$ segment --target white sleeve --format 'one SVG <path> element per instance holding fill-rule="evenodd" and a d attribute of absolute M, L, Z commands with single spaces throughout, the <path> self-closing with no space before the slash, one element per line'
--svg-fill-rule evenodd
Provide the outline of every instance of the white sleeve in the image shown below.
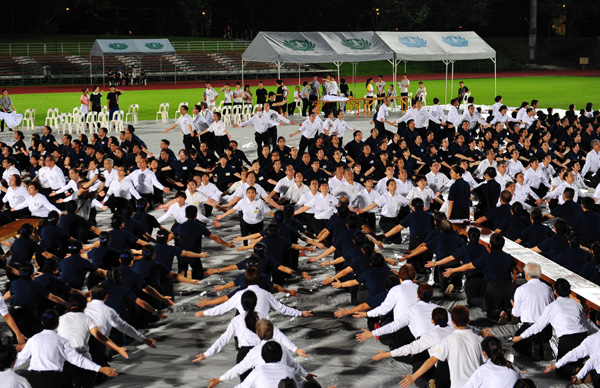
<path fill-rule="evenodd" d="M 372 331 L 374 337 L 383 335 L 393 333 L 409 325 L 409 323 L 412 310 L 407 310 L 392 322 Z"/>
<path fill-rule="evenodd" d="M 135 188 L 131 182 L 127 182 L 128 186 L 129 193 L 136 199 L 138 200 L 142 197 L 141 196 L 137 190 Z"/>
<path fill-rule="evenodd" d="M 97 372 L 100 370 L 100 365 L 99 365 L 84 357 L 82 355 L 72 348 L 67 339 L 61 341 L 63 346 L 58 349 L 60 353 L 62 353 L 63 358 L 72 364 L 79 367 L 83 369 L 90 370 Z"/>
<path fill-rule="evenodd" d="M 392 350 L 391 353 L 392 357 L 400 357 L 409 355 L 414 354 L 418 354 L 436 345 L 434 344 L 435 337 L 429 333 L 426 333 L 418 339 L 414 341 L 409 344 L 403 346 Z"/>
<path fill-rule="evenodd" d="M 370 317 L 376 317 L 382 315 L 384 315 L 391 311 L 395 306 L 395 298 L 393 294 L 390 289 L 384 301 L 376 308 L 367 312 L 367 316 Z"/>
<path fill-rule="evenodd" d="M 109 319 L 109 323 L 115 328 L 124 334 L 130 337 L 135 339 L 140 342 L 143 342 L 146 337 L 137 330 L 122 319 L 119 316 L 116 311 L 110 308 Z M 104 333 L 107 335 L 110 333 Z"/>
<path fill-rule="evenodd" d="M 169 218 L 173 213 L 172 209 L 173 207 L 174 206 L 178 206 L 174 204 L 172 205 L 171 205 L 166 213 L 160 217 L 159 217 L 157 221 L 162 224 L 163 222 L 168 220 Z"/>
<path fill-rule="evenodd" d="M 207 316 L 216 316 L 221 315 L 235 308 L 236 307 L 235 303 L 237 303 L 233 300 L 236 300 L 235 296 L 240 294 L 241 293 L 237 293 L 236 295 L 225 302 L 221 304 L 210 309 L 204 311 L 204 315 Z"/>
<path fill-rule="evenodd" d="M 213 344 L 208 350 L 203 353 L 207 358 L 212 356 L 220 352 L 229 342 L 235 334 L 235 330 L 233 321 L 231 321 L 226 330 Z"/>
<path fill-rule="evenodd" d="M 296 317 L 298 317 L 302 315 L 302 311 L 299 310 L 285 305 L 279 301 L 271 294 L 268 295 L 269 299 L 269 304 L 271 308 L 276 310 L 280 312 L 281 314 Z"/>
<path fill-rule="evenodd" d="M 222 381 L 229 380 L 234 378 L 244 373 L 245 372 L 254 368 L 258 365 L 258 363 L 262 358 L 258 350 L 258 345 L 250 350 L 243 359 L 237 364 L 222 375 L 218 378 Z"/>
<path fill-rule="evenodd" d="M 553 302 L 545 308 L 541 315 L 535 323 L 522 333 L 521 332 L 520 338 L 525 339 L 542 331 L 550 322 L 550 318 L 551 310 L 553 310 Z"/>
<path fill-rule="evenodd" d="M 273 339 L 280 344 L 291 351 L 291 352 L 295 353 L 298 348 L 291 340 L 276 327 L 274 327 Z"/>

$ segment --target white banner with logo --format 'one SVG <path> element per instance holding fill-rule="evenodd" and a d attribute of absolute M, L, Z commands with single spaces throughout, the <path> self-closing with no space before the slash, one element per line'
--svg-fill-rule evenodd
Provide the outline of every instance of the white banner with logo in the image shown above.
<path fill-rule="evenodd" d="M 124 55 L 122 56 L 159 55 L 174 54 L 175 50 L 168 39 L 97 39 L 94 44 L 90 52 L 92 56 L 115 56 Z"/>

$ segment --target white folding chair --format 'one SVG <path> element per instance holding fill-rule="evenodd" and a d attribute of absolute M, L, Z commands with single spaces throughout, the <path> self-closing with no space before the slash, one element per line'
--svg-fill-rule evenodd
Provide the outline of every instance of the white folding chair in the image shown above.
<path fill-rule="evenodd" d="M 221 111 L 221 115 L 222 115 L 221 119 L 226 126 L 231 125 L 232 123 L 232 110 L 231 106 L 224 106 Z"/>
<path fill-rule="evenodd" d="M 125 120 L 126 122 L 130 122 L 130 124 L 138 124 L 138 120 L 139 106 L 138 104 L 134 104 L 130 105 L 127 113 L 125 116 Z"/>
<path fill-rule="evenodd" d="M 257 112 L 259 108 L 263 108 L 263 105 L 259 104 L 256 104 L 253 109 L 253 113 L 256 113 Z"/>
<path fill-rule="evenodd" d="M 73 114 L 71 113 L 64 113 L 61 115 L 60 128 L 63 134 L 65 134 L 68 130 L 70 134 L 72 134 L 73 120 Z"/>
<path fill-rule="evenodd" d="M 25 128 L 25 129 L 29 129 L 34 130 L 35 128 L 35 109 L 26 109 L 24 113 L 22 123 Z"/>
<path fill-rule="evenodd" d="M 182 106 L 188 106 L 188 110 L 189 108 L 189 104 L 186 102 L 182 102 L 180 103 L 179 104 L 177 110 L 174 115 L 174 119 L 177 120 L 178 115 L 181 115 L 180 110 Z"/>
<path fill-rule="evenodd" d="M 94 133 L 99 129 L 98 124 L 98 113 L 96 112 L 90 111 L 86 117 L 86 118 L 85 122 L 90 132 L 90 136 Z"/>
<path fill-rule="evenodd" d="M 58 108 L 51 108 L 47 110 L 47 115 L 45 119 L 45 126 L 56 127 L 60 126 L 59 125 L 58 114 Z"/>
<path fill-rule="evenodd" d="M 114 112 L 112 122 L 113 122 L 116 133 L 119 133 L 124 130 L 124 125 L 123 120 L 125 116 L 125 112 L 121 110 Z"/>
<path fill-rule="evenodd" d="M 235 105 L 234 107 L 233 105 L 232 116 L 232 124 L 237 125 L 235 124 L 239 124 L 242 120 L 242 111 L 243 107 L 239 105 Z"/>
<path fill-rule="evenodd" d="M 85 120 L 81 113 L 77 112 L 72 115 L 72 125 L 74 128 L 77 134 L 84 133 L 85 133 Z"/>
<path fill-rule="evenodd" d="M 426 102 L 427 92 L 423 92 L 420 97 L 421 102 L 422 100 L 422 105 L 425 106 L 428 104 Z"/>
<path fill-rule="evenodd" d="M 81 111 L 80 107 L 74 107 L 72 113 L 73 115 L 78 114 L 82 113 L 81 112 Z"/>
<path fill-rule="evenodd" d="M 252 110 L 253 108 L 251 104 L 246 104 L 243 106 L 242 115 L 242 120 L 245 121 L 250 119 L 252 114 Z"/>
<path fill-rule="evenodd" d="M 108 106 L 105 105 L 101 107 L 101 112 L 103 112 L 108 113 L 109 111 Z"/>
<path fill-rule="evenodd" d="M 96 125 L 97 123 L 98 127 L 103 127 L 107 129 L 107 133 L 111 131 L 111 127 L 109 124 L 109 118 L 108 120 L 109 115 L 108 112 L 100 112 L 98 115 Z"/>
<path fill-rule="evenodd" d="M 160 114 L 162 124 L 163 123 L 168 123 L 169 117 L 168 119 L 169 113 L 169 103 L 161 103 L 158 111 L 156 114 L 156 121 L 158 121 L 158 118 Z"/>

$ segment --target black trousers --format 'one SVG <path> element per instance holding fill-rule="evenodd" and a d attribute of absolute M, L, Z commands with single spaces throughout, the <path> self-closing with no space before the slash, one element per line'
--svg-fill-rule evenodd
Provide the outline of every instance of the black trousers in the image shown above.
<path fill-rule="evenodd" d="M 425 274 L 425 266 L 424 255 L 420 254 L 407 260 L 407 262 L 414 266 L 417 273 L 421 274 Z M 425 240 L 426 236 L 416 236 L 410 238 L 408 250 L 412 250 L 419 246 Z"/>
<path fill-rule="evenodd" d="M 581 344 L 587 337 L 587 332 L 583 332 L 563 336 L 559 337 L 558 342 L 558 350 L 557 359 L 561 358 L 570 351 Z M 583 359 L 570 363 L 569 363 L 558 369 L 557 370 L 557 374 L 562 377 L 566 379 L 570 379 L 572 375 L 576 375 L 576 370 L 582 367 L 584 363 Z"/>
<path fill-rule="evenodd" d="M 312 221 L 313 230 L 314 229 L 316 234 L 320 233 L 322 230 L 326 228 L 328 221 L 328 219 L 317 219 L 315 217 Z"/>
<path fill-rule="evenodd" d="M 245 347 L 240 347 L 238 348 L 238 352 L 236 358 L 236 364 L 239 364 L 245 357 L 253 347 L 251 346 L 248 347 L 244 346 Z M 240 381 L 243 382 L 252 371 L 251 369 L 246 371 L 240 375 Z"/>
<path fill-rule="evenodd" d="M 467 276 L 467 278 L 464 286 L 467 299 L 467 303 L 472 306 L 481 307 L 483 303 L 486 293 L 486 283 L 483 274 L 475 274 L 477 275 Z"/>
<path fill-rule="evenodd" d="M 494 321 L 498 319 L 502 311 L 508 312 L 512 309 L 511 302 L 514 296 L 515 287 L 511 280 L 491 280 L 487 282 L 485 298 L 487 309 L 487 316 Z"/>
<path fill-rule="evenodd" d="M 228 148 L 229 143 L 229 139 L 227 135 L 222 135 L 224 136 L 215 136 L 216 150 L 219 155 L 220 156 L 224 154 L 224 151 L 227 146 Z"/>
<path fill-rule="evenodd" d="M 450 216 L 449 219 L 468 219 L 470 215 L 469 212 L 469 207 L 464 207 L 458 208 L 454 207 Z"/>
<path fill-rule="evenodd" d="M 277 143 L 277 127 L 275 126 L 271 127 L 269 127 L 267 132 L 268 132 L 270 138 L 271 144 L 271 145 L 274 149 Z"/>
<path fill-rule="evenodd" d="M 112 213 L 115 213 L 120 214 L 122 209 L 129 205 L 129 203 L 130 203 L 128 199 L 112 196 L 105 202 L 105 206 L 106 206 L 110 209 Z"/>
<path fill-rule="evenodd" d="M 247 236 L 262 231 L 264 228 L 264 224 L 262 221 L 256 224 L 250 224 L 246 222 L 242 219 L 240 222 L 241 236 Z M 245 240 L 243 245 L 247 246 L 248 244 L 248 240 Z"/>
<path fill-rule="evenodd" d="M 302 135 L 300 140 L 299 149 L 299 156 L 301 156 L 303 155 L 305 150 L 307 149 L 315 143 L 315 139 L 309 139 Z"/>
<path fill-rule="evenodd" d="M 544 359 L 543 351 L 544 347 L 549 347 L 549 342 L 552 336 L 552 328 L 550 324 L 546 328 L 539 333 L 513 344 L 513 349 L 524 356 L 531 358 L 535 361 Z M 534 324 L 526 322 L 521 325 L 521 327 L 514 333 L 515 337 L 520 335 L 531 326 Z M 548 346 L 543 346 L 544 342 Z"/>
<path fill-rule="evenodd" d="M 268 131 L 261 133 L 255 132 L 255 141 L 257 145 L 257 153 L 260 154 L 263 146 L 270 146 L 271 144 L 271 139 Z"/>
<path fill-rule="evenodd" d="M 302 112 L 302 116 L 305 117 L 307 116 L 307 111 L 309 110 L 309 106 L 311 105 L 308 98 L 303 98 L 302 101 L 303 101 Z"/>
<path fill-rule="evenodd" d="M 30 338 L 34 335 L 42 331 L 40 316 L 34 308 L 20 307 L 12 307 L 9 309 L 10 313 L 22 334 L 28 338 Z"/>
<path fill-rule="evenodd" d="M 309 103 L 307 104 L 308 106 L 308 113 L 310 116 L 310 113 L 315 105 L 314 106 L 313 102 L 318 100 L 318 96 L 309 95 Z"/>
<path fill-rule="evenodd" d="M 193 136 L 190 134 L 183 136 L 183 141 L 184 147 L 188 153 L 194 148 L 199 152 L 200 152 L 200 145 L 198 136 Z"/>
<path fill-rule="evenodd" d="M 63 371 L 65 380 L 68 381 L 69 387 L 71 387 L 71 383 L 74 388 L 93 388 L 95 381 L 96 372 L 80 368 L 68 362 L 64 363 Z"/>
<path fill-rule="evenodd" d="M 389 231 L 393 228 L 399 224 L 399 217 L 391 217 L 381 216 L 380 218 L 379 225 L 382 231 L 385 233 Z M 395 244 L 402 244 L 402 238 L 401 233 L 397 233 L 389 239 Z"/>
<path fill-rule="evenodd" d="M 180 256 L 178 259 L 178 272 L 183 274 L 185 276 L 189 266 L 192 272 L 192 279 L 204 279 L 204 272 L 202 262 L 200 258 L 195 258 Z"/>
<path fill-rule="evenodd" d="M 371 213 L 367 212 L 368 213 L 361 213 L 360 216 L 364 223 L 365 224 L 375 233 L 376 231 L 376 217 L 375 213 Z"/>
<path fill-rule="evenodd" d="M 65 388 L 67 385 L 68 381 L 65 377 L 64 372 L 52 371 L 45 371 L 41 372 L 35 371 L 24 371 L 22 374 L 28 381 L 32 388 L 46 388 L 50 387 Z"/>
<path fill-rule="evenodd" d="M 539 188 L 535 188 L 531 187 L 532 190 L 538 197 L 543 198 L 546 194 L 548 192 L 548 188 L 545 186 L 540 184 Z"/>

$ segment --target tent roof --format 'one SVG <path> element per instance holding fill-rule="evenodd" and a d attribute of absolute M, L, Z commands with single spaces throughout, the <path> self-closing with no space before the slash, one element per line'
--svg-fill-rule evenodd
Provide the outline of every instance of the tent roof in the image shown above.
<path fill-rule="evenodd" d="M 380 31 L 375 32 L 395 54 L 397 59 L 402 60 L 414 61 L 459 60 L 492 59 L 496 57 L 496 51 L 473 31 L 449 32 L 387 32 Z"/>
<path fill-rule="evenodd" d="M 90 56 L 109 56 L 130 55 L 134 55 L 138 56 L 143 55 L 159 55 L 174 54 L 175 50 L 168 39 L 97 39 L 94 43 L 90 52 Z"/>
<path fill-rule="evenodd" d="M 393 58 L 393 54 L 378 36 L 373 32 L 259 32 L 242 56 L 243 61 L 265 62 L 310 63 L 339 61 L 340 62 L 357 62 L 387 59 Z"/>

